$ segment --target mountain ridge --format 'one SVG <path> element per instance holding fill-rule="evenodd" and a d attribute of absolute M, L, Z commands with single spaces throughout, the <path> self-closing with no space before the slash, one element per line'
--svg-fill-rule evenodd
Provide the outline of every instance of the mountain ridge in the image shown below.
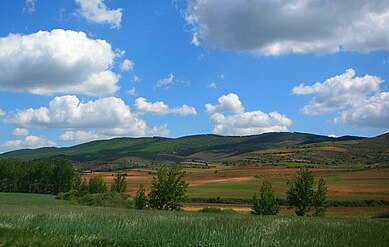
<path fill-rule="evenodd" d="M 340 162 L 346 163 L 350 162 L 365 163 L 372 161 L 379 163 L 386 162 L 389 151 L 389 134 L 368 138 L 353 136 L 347 136 L 336 138 L 320 135 L 297 132 L 272 132 L 258 135 L 244 136 L 224 136 L 212 134 L 185 136 L 176 138 L 158 137 L 140 137 L 134 138 L 122 137 L 105 140 L 97 140 L 68 147 L 46 147 L 35 149 L 25 149 L 7 152 L 0 155 L 0 158 L 9 158 L 39 160 L 44 159 L 68 159 L 81 169 L 114 169 L 157 165 L 169 163 L 179 163 L 191 161 L 232 163 L 238 165 L 279 164 L 301 162 L 316 164 L 336 164 Z"/>

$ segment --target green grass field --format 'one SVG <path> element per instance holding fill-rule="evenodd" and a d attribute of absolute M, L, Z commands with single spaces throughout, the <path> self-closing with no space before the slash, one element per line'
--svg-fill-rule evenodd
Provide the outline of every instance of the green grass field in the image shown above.
<path fill-rule="evenodd" d="M 71 205 L 64 201 L 56 200 L 53 196 L 45 195 L 0 193 L 0 246 L 224 246 L 386 246 L 389 242 L 389 219 L 345 219 L 323 218 L 275 217 L 264 217 L 249 215 L 222 213 L 224 214 L 151 211 L 140 211 L 127 209 L 94 207 Z"/>

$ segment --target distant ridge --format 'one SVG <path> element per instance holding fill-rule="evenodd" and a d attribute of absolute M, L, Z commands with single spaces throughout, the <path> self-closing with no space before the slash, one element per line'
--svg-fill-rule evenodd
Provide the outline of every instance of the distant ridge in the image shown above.
<path fill-rule="evenodd" d="M 376 162 L 385 161 L 389 151 L 389 133 L 373 138 L 367 138 L 352 136 L 346 136 L 335 138 L 319 135 L 295 132 L 277 132 L 248 136 L 223 136 L 210 134 L 187 136 L 177 138 L 153 137 L 128 138 L 124 137 L 107 140 L 97 140 L 69 147 L 56 148 L 52 147 L 33 149 L 26 149 L 8 152 L 0 155 L 0 158 L 37 159 L 67 159 L 85 168 L 133 167 L 147 165 L 158 165 L 164 163 L 184 162 L 190 160 L 197 160 L 205 162 L 217 161 L 236 160 L 242 156 L 255 152 L 270 150 L 280 152 L 284 149 L 297 150 L 296 155 L 303 151 L 309 154 L 317 152 L 321 153 L 306 160 L 310 162 L 322 162 L 326 155 L 332 156 L 337 154 L 327 150 L 343 150 L 340 159 L 345 162 L 350 155 L 350 159 L 358 157 L 358 152 L 363 156 L 367 152 Z M 293 160 L 293 152 L 289 152 L 290 160 Z M 367 162 L 358 159 L 357 162 Z"/>

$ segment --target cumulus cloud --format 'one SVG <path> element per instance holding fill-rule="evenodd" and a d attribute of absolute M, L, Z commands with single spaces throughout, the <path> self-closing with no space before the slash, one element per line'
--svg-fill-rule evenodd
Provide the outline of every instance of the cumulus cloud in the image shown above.
<path fill-rule="evenodd" d="M 105 24 L 111 25 L 111 28 L 119 29 L 121 24 L 121 20 L 123 12 L 123 9 L 119 8 L 120 9 L 110 9 L 105 5 L 104 0 L 75 0 L 76 3 L 80 5 L 80 10 L 79 8 L 77 12 L 83 17 L 87 20 L 92 23 Z"/>
<path fill-rule="evenodd" d="M 239 99 L 238 95 L 231 93 L 218 98 L 219 105 L 205 104 L 206 111 L 209 115 L 209 120 L 214 126 L 213 133 L 217 134 L 232 135 L 248 135 L 259 134 L 267 132 L 281 132 L 288 131 L 288 126 L 292 125 L 292 120 L 276 112 L 265 113 L 259 110 L 249 112 L 245 112 L 243 107 Z"/>
<path fill-rule="evenodd" d="M 189 0 L 185 14 L 185 19 L 192 26 L 193 35 L 192 44 L 197 45 L 204 44 L 208 46 L 232 50 L 247 51 L 263 55 L 277 55 L 295 53 L 313 53 L 317 54 L 334 53 L 342 50 L 347 51 L 368 52 L 376 50 L 389 50 L 389 2 L 378 0 L 354 0 L 332 1 L 304 0 L 242 0 L 238 1 L 230 0 Z"/>
<path fill-rule="evenodd" d="M 242 113 L 244 112 L 244 108 L 238 96 L 239 95 L 237 95 L 233 93 L 229 93 L 231 94 L 221 96 L 218 100 L 219 104 L 217 105 L 206 104 L 205 107 L 208 114 L 220 113 L 224 112 L 231 113 Z"/>
<path fill-rule="evenodd" d="M 319 115 L 331 112 L 338 112 L 339 116 L 334 119 L 334 123 L 351 125 L 359 127 L 389 128 L 389 92 L 380 92 L 380 86 L 383 80 L 376 76 L 366 75 L 362 77 L 356 77 L 354 69 L 349 69 L 343 74 L 329 78 L 322 83 L 318 82 L 311 86 L 307 86 L 302 84 L 292 89 L 292 93 L 296 95 L 307 95 L 311 94 L 315 95 L 309 103 L 301 109 L 304 114 L 313 115 Z"/>
<path fill-rule="evenodd" d="M 168 73 L 170 74 L 165 78 L 163 78 L 157 81 L 156 86 L 156 87 L 169 88 L 173 85 L 174 85 L 174 75 L 172 73 Z"/>
<path fill-rule="evenodd" d="M 12 135 L 15 136 L 27 136 L 29 133 L 28 129 L 22 128 L 16 128 L 12 131 Z"/>
<path fill-rule="evenodd" d="M 23 149 L 30 148 L 28 149 L 33 149 L 43 147 L 47 147 L 56 146 L 56 143 L 51 141 L 44 137 L 40 136 L 27 135 L 23 140 L 10 140 L 0 145 L 2 147 L 8 150 Z"/>
<path fill-rule="evenodd" d="M 109 138 L 109 136 L 101 134 L 99 134 L 89 131 L 83 131 L 77 130 L 79 131 L 67 131 L 59 137 L 60 140 L 68 142 L 79 141 L 88 141 L 105 139 Z"/>
<path fill-rule="evenodd" d="M 335 123 L 340 124 L 345 124 L 354 126 L 359 127 L 364 127 L 377 128 L 382 129 L 389 130 L 389 92 L 383 92 L 375 95 L 366 99 L 362 99 L 362 100 L 354 104 L 351 108 L 340 113 L 340 115 L 334 119 Z"/>
<path fill-rule="evenodd" d="M 28 109 L 19 111 L 9 114 L 3 121 L 6 123 L 13 124 L 19 127 L 34 127 L 56 129 L 63 129 L 66 131 L 59 139 L 69 141 L 75 141 L 84 140 L 91 138 L 125 136 L 143 136 L 152 134 L 160 127 L 148 127 L 145 121 L 141 119 L 138 115 L 132 112 L 130 108 L 122 99 L 114 97 L 107 97 L 98 99 L 93 101 L 81 102 L 76 96 L 66 95 L 67 96 L 56 97 L 50 102 L 48 107 L 42 107 L 35 109 Z M 160 129 L 166 133 L 166 127 Z"/>
<path fill-rule="evenodd" d="M 129 71 L 133 70 L 133 69 L 135 65 L 135 63 L 134 62 L 127 59 L 125 59 L 120 65 L 121 72 L 122 71 Z"/>
<path fill-rule="evenodd" d="M 378 77 L 367 75 L 360 77 L 355 77 L 355 72 L 353 69 L 349 69 L 343 74 L 329 78 L 322 83 L 318 82 L 311 86 L 306 86 L 302 84 L 292 89 L 292 93 L 296 95 L 303 95 L 314 94 L 315 96 L 311 102 L 302 109 L 303 113 L 310 115 L 318 115 L 343 109 L 350 105 L 353 105 L 360 102 L 361 98 L 365 98 L 369 94 L 379 91 L 379 86 L 383 81 Z"/>
<path fill-rule="evenodd" d="M 2 117 L 6 115 L 6 112 L 1 109 L 0 110 L 0 117 Z"/>
<path fill-rule="evenodd" d="M 157 115 L 176 114 L 184 116 L 189 115 L 197 115 L 196 109 L 193 107 L 186 105 L 185 104 L 179 107 L 170 108 L 170 107 L 163 102 L 162 101 L 158 101 L 154 103 L 149 102 L 148 103 L 146 98 L 140 97 L 135 100 L 134 108 L 137 113 L 142 114 L 143 114 L 147 113 Z"/>
<path fill-rule="evenodd" d="M 10 34 L 9 36 L 0 38 L 0 75 L 2 79 L 0 81 L 0 91 L 25 92 L 42 95 L 48 95 L 58 93 L 75 93 L 98 96 L 111 95 L 119 90 L 117 83 L 120 77 L 110 70 L 117 55 L 112 49 L 110 44 L 103 40 L 88 38 L 85 33 L 68 30 L 57 29 L 50 32 L 42 31 L 28 35 Z"/>

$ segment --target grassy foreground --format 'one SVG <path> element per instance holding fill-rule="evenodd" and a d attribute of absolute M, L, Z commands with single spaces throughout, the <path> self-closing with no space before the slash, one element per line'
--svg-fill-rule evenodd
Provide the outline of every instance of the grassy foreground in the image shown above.
<path fill-rule="evenodd" d="M 216 214 L 177 212 L 142 211 L 114 208 L 104 208 L 70 205 L 63 201 L 57 200 L 52 196 L 44 195 L 0 193 L 0 246 L 224 246 L 386 246 L 389 241 L 389 219 L 345 219 L 323 218 L 273 217 L 262 217 L 250 215 L 230 214 Z"/>

